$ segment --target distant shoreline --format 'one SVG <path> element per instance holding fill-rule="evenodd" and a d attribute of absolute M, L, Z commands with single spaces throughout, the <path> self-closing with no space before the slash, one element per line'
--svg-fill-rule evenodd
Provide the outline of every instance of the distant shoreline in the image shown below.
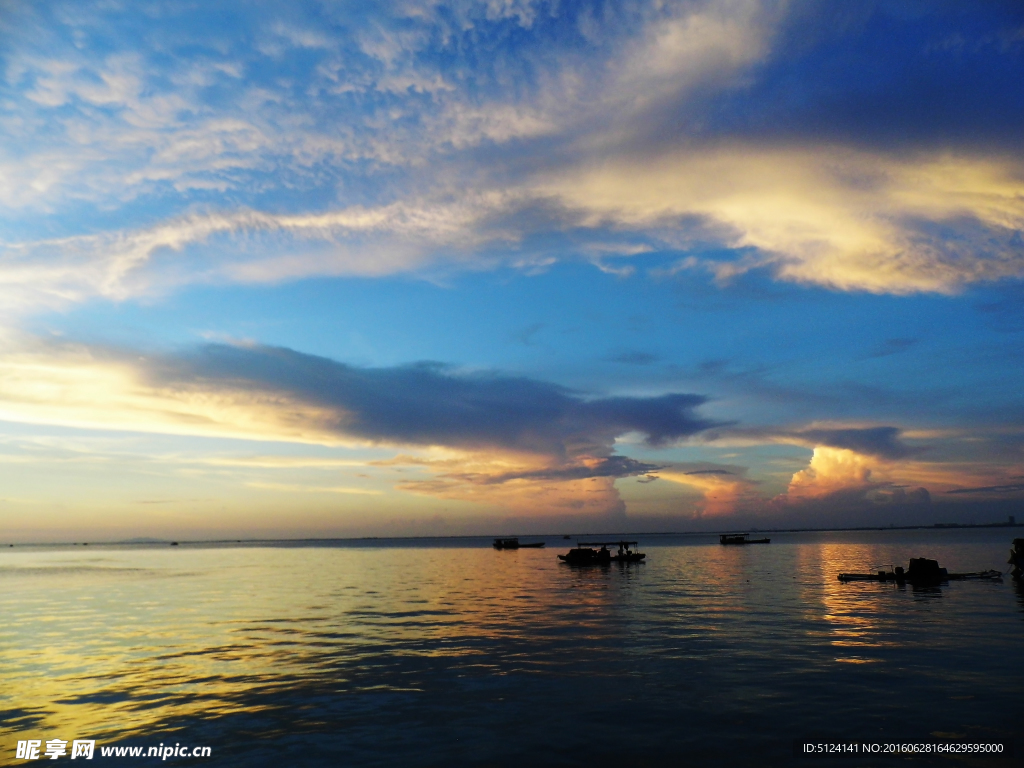
<path fill-rule="evenodd" d="M 111 541 L 67 542 L 29 542 L 0 544 L 0 551 L 18 547 L 111 546 L 149 546 L 235 544 L 286 544 L 342 542 L 405 541 L 493 539 L 497 537 L 490 534 L 473 535 L 395 536 L 271 538 L 178 540 L 153 538 Z M 596 536 L 614 537 L 667 536 L 718 536 L 722 534 L 753 533 L 810 533 L 878 531 L 988 529 L 1024 527 L 1024 523 L 1001 521 L 1003 522 L 972 524 L 940 523 L 929 525 L 874 526 L 812 528 L 739 528 L 727 530 L 707 531 L 610 532 L 585 532 L 568 534 L 572 539 Z M 567 534 L 518 534 L 519 538 L 541 539 L 564 538 Z"/>

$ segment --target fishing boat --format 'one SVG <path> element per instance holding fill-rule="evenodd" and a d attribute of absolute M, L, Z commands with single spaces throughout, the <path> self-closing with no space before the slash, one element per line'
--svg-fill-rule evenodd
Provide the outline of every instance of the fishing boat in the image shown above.
<path fill-rule="evenodd" d="M 767 544 L 770 543 L 770 538 L 754 539 L 749 539 L 749 534 L 744 533 L 742 534 L 720 534 L 720 544 L 725 545 Z"/>
<path fill-rule="evenodd" d="M 895 582 L 899 584 L 908 583 L 917 586 L 937 585 L 943 582 L 965 580 L 997 580 L 1002 578 L 1002 572 L 994 570 L 960 573 L 951 573 L 945 568 L 941 568 L 936 560 L 924 558 L 915 558 L 910 560 L 908 569 L 897 566 L 888 571 L 880 570 L 874 573 L 840 573 L 837 578 L 840 582 L 861 581 Z"/>
<path fill-rule="evenodd" d="M 493 547 L 500 550 L 507 549 L 536 548 L 541 548 L 545 546 L 545 542 L 524 543 L 520 543 L 518 538 L 512 537 L 510 538 L 496 538 L 493 543 Z"/>
<path fill-rule="evenodd" d="M 578 543 L 576 548 L 571 549 L 564 555 L 557 555 L 561 561 L 570 565 L 608 565 L 613 562 L 625 564 L 644 562 L 646 554 L 635 551 L 633 547 L 638 546 L 638 541 L 624 541 L 604 542 Z M 609 547 L 616 546 L 618 551 L 613 555 Z"/>

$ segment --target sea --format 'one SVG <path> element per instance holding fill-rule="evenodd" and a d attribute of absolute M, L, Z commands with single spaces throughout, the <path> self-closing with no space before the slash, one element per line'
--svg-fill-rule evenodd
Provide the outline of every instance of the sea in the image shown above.
<path fill-rule="evenodd" d="M 928 556 L 952 571 L 1007 570 L 1008 551 L 1019 527 L 772 533 L 770 545 L 722 546 L 715 535 L 636 535 L 645 563 L 571 568 L 557 559 L 577 538 L 521 537 L 547 543 L 543 549 L 494 550 L 489 539 L 464 538 L 112 545 L 13 546 L 0 549 L 0 765 L 70 759 L 74 741 L 93 742 L 92 765 L 355 766 L 700 766 L 1023 765 L 1024 750 L 1024 587 L 1012 579 L 953 582 L 929 588 L 874 582 L 840 583 L 839 572 L 869 572 Z M 933 745 L 998 745 L 1003 752 L 941 752 Z M 801 752 L 804 745 L 846 745 L 846 752 Z M 38 760 L 19 759 L 28 746 L 38 740 Z"/>

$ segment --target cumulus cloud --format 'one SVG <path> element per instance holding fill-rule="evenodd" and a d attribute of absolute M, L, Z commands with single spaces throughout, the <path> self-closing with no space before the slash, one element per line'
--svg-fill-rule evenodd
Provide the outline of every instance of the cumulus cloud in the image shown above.
<path fill-rule="evenodd" d="M 696 517 L 717 517 L 745 512 L 757 508 L 763 501 L 757 491 L 757 482 L 748 477 L 746 467 L 674 463 L 656 470 L 656 476 L 670 482 L 687 486 L 701 492 L 704 498 L 695 506 L 694 513 Z"/>
<path fill-rule="evenodd" d="M 840 492 L 865 491 L 879 486 L 879 481 L 872 479 L 872 472 L 876 465 L 867 457 L 847 449 L 821 447 L 815 449 L 808 467 L 794 474 L 787 491 L 788 499 L 795 500 L 830 496 Z"/>
<path fill-rule="evenodd" d="M 835 519 L 837 515 L 847 515 L 850 523 L 855 522 L 858 516 L 896 506 L 904 508 L 908 505 L 929 505 L 932 495 L 926 487 L 909 485 L 904 481 L 920 480 L 921 473 L 914 464 L 877 456 L 866 455 L 844 448 L 816 447 L 807 467 L 794 474 L 785 493 L 771 500 L 770 506 L 776 513 L 804 515 L 812 515 L 819 525 Z M 932 466 L 925 471 L 932 481 L 949 481 L 950 469 Z"/>

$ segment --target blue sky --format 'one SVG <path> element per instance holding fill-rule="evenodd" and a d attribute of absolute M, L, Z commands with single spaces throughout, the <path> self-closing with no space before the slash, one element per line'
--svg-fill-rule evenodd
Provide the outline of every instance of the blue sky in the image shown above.
<path fill-rule="evenodd" d="M 708 530 L 750 526 L 895 524 L 1004 519 L 1024 497 L 1024 424 L 1019 383 L 1024 326 L 1023 12 L 1018 3 L 858 2 L 826 7 L 814 2 L 482 3 L 0 2 L 0 456 L 0 525 L 12 541 L 126 537 L 307 536 L 586 530 Z"/>

